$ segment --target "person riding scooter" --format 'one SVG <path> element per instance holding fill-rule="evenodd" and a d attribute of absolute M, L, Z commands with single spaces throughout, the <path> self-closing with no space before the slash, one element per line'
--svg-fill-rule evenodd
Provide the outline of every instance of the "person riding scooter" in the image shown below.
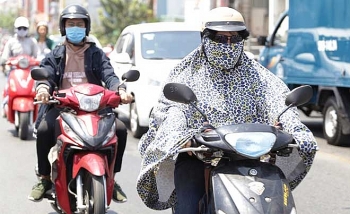
<path fill-rule="evenodd" d="M 28 36 L 28 32 L 29 26 L 30 26 L 29 21 L 26 17 L 21 16 L 15 19 L 14 25 L 15 31 L 15 35 L 6 42 L 4 49 L 1 56 L 1 65 L 5 65 L 7 61 L 10 57 L 15 57 L 22 54 L 31 56 L 32 57 L 36 58 L 37 56 L 37 47 L 36 40 L 33 38 Z M 2 116 L 5 117 L 5 113 L 4 108 L 6 105 L 8 101 L 8 94 L 6 89 L 4 92 L 4 97 L 2 105 Z M 12 71 L 10 69 L 8 72 Z"/>
<path fill-rule="evenodd" d="M 53 44 L 53 40 L 51 40 L 48 36 L 48 29 L 49 31 L 48 23 L 45 21 L 42 21 L 38 22 L 36 30 L 37 32 L 37 41 L 38 51 L 37 58 L 41 60 L 47 53 L 51 52 Z"/>
<path fill-rule="evenodd" d="M 133 100 L 133 96 L 125 91 L 125 86 L 119 87 L 120 82 L 118 77 L 116 76 L 108 58 L 102 50 L 95 45 L 88 37 L 91 27 L 90 15 L 86 9 L 79 5 L 69 5 L 64 9 L 60 15 L 59 23 L 61 35 L 67 37 L 62 45 L 57 45 L 42 61 L 40 67 L 45 68 L 50 74 L 50 81 L 38 81 L 36 89 L 36 100 L 47 103 L 54 88 L 53 81 L 58 87 L 58 89 L 66 89 L 72 86 L 85 83 L 90 83 L 102 86 L 102 81 L 106 88 L 115 91 L 119 89 L 119 93 L 123 104 L 129 103 Z M 33 201 L 38 201 L 42 199 L 46 191 L 52 188 L 52 184 L 50 178 L 51 167 L 48 158 L 48 154 L 51 148 L 55 143 L 54 135 L 55 125 L 55 120 L 59 114 L 58 110 L 48 105 L 41 105 L 39 111 L 38 119 L 35 125 L 37 141 L 37 155 L 38 169 L 41 179 L 33 188 L 28 198 Z M 126 144 L 127 132 L 126 127 L 121 121 L 117 120 L 117 127 L 116 134 L 118 137 L 118 153 L 114 169 L 114 173 L 119 172 L 121 168 L 122 159 Z M 118 202 L 122 202 L 126 201 L 126 197 L 119 185 L 115 182 L 113 194 L 113 199 Z"/>
<path fill-rule="evenodd" d="M 191 144 L 193 136 L 208 128 L 204 124 L 206 118 L 211 126 L 215 128 L 226 125 L 248 123 L 260 123 L 270 125 L 275 125 L 277 115 L 285 108 L 285 99 L 290 90 L 281 80 L 244 53 L 244 42 L 249 36 L 243 17 L 238 11 L 227 7 L 219 7 L 213 9 L 203 16 L 201 36 L 202 44 L 182 60 L 170 73 L 165 83 L 181 83 L 189 87 L 197 97 L 195 107 L 169 101 L 162 93 L 150 117 L 150 126 L 148 132 L 141 137 L 139 144 L 139 149 L 142 159 L 141 167 L 137 182 L 137 190 L 140 197 L 147 207 L 158 210 L 165 209 L 173 207 L 176 214 L 199 214 L 199 202 L 205 195 L 205 166 L 203 162 L 193 155 L 185 153 L 178 154 L 179 149 Z M 295 188 L 303 179 L 311 167 L 317 148 L 317 143 L 310 130 L 300 121 L 295 107 L 287 111 L 280 119 L 284 130 L 292 135 L 299 147 L 299 152 L 303 160 L 301 169 L 290 183 L 291 190 Z M 197 108 L 208 117 L 204 118 L 198 111 Z M 173 87 L 173 91 L 181 89 Z"/>
<path fill-rule="evenodd" d="M 1 64 L 4 64 L 11 57 L 17 56 L 21 54 L 23 54 L 31 56 L 35 58 L 37 57 L 37 47 L 36 40 L 28 35 L 29 25 L 30 27 L 29 20 L 25 17 L 21 16 L 15 19 L 14 25 L 15 31 L 15 35 L 6 42 L 4 49 L 1 56 Z"/>
<path fill-rule="evenodd" d="M 15 130 L 17 131 L 18 137 L 22 140 L 26 140 L 28 137 L 30 128 L 36 119 L 38 107 L 33 105 L 33 100 L 35 96 L 35 91 L 32 90 L 35 85 L 35 81 L 31 78 L 31 68 L 38 66 L 40 62 L 35 58 L 31 57 L 27 55 L 18 55 L 18 56 L 9 58 L 9 59 L 6 63 L 7 66 L 11 67 L 12 71 L 8 74 L 7 81 L 3 93 L 4 98 L 5 100 L 3 109 L 4 117 L 6 117 L 7 121 L 15 125 Z"/>

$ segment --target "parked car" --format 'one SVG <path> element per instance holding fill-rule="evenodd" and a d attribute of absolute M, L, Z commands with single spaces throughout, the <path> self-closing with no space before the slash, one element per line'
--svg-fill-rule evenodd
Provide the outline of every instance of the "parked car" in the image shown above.
<path fill-rule="evenodd" d="M 145 23 L 127 26 L 122 32 L 115 45 L 114 49 L 109 55 L 113 67 L 116 73 L 119 77 L 128 70 L 135 69 L 140 71 L 140 77 L 138 81 L 134 83 L 127 83 L 127 89 L 134 95 L 135 101 L 131 104 L 119 106 L 117 110 L 119 115 L 126 116 L 130 123 L 130 128 L 133 136 L 137 138 L 141 137 L 147 130 L 149 123 L 149 116 L 161 92 L 161 85 L 171 70 L 178 63 L 187 55 L 195 49 L 200 43 L 200 30 L 199 26 L 195 26 L 181 22 L 160 22 L 156 23 Z"/>

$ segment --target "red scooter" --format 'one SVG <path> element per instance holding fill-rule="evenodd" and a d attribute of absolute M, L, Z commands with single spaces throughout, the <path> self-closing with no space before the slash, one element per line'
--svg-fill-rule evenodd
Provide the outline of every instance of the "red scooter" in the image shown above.
<path fill-rule="evenodd" d="M 26 55 L 21 55 L 7 59 L 6 65 L 10 66 L 11 70 L 8 75 L 7 83 L 3 92 L 3 98 L 4 102 L 3 111 L 4 117 L 6 117 L 9 122 L 15 125 L 15 128 L 18 133 L 19 138 L 22 140 L 26 140 L 28 137 L 29 129 L 33 124 L 37 117 L 38 107 L 33 105 L 33 100 L 35 96 L 35 85 L 34 81 L 31 77 L 30 73 L 30 69 L 34 66 L 38 66 L 40 63 L 40 61 L 30 56 Z"/>
<path fill-rule="evenodd" d="M 114 179 L 113 169 L 117 153 L 117 138 L 115 134 L 116 128 L 115 121 L 116 117 L 112 109 L 117 107 L 120 103 L 120 96 L 113 91 L 108 90 L 100 86 L 92 84 L 81 84 L 65 90 L 55 90 L 48 104 L 52 104 L 60 110 L 60 114 L 56 121 L 57 139 L 56 144 L 51 151 L 49 155 L 49 159 L 52 165 L 52 180 L 54 184 L 51 193 L 47 192 L 46 197 L 55 211 L 61 214 L 83 213 L 86 214 L 102 214 L 106 213 L 112 198 Z M 42 68 L 34 68 L 31 73 L 34 80 L 47 80 L 49 76 L 48 72 Z M 136 81 L 139 77 L 139 72 L 135 70 L 131 70 L 122 76 L 122 81 Z"/>

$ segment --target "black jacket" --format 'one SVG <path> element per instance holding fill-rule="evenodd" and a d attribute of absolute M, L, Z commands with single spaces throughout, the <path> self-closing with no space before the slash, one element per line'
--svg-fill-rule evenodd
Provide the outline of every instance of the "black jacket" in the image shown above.
<path fill-rule="evenodd" d="M 113 90 L 117 90 L 118 86 L 120 82 L 119 79 L 114 72 L 114 70 L 110 63 L 109 59 L 102 50 L 94 45 L 91 45 L 85 52 L 84 59 L 85 63 L 85 72 L 88 82 L 91 83 L 102 86 L 102 81 L 108 89 Z M 57 86 L 61 85 L 65 67 L 65 45 L 57 45 L 41 62 L 40 67 L 44 68 L 50 72 L 50 78 L 55 82 Z M 50 86 L 50 94 L 54 88 L 53 84 L 47 81 L 40 81 L 36 84 L 46 84 Z"/>
<path fill-rule="evenodd" d="M 97 85 L 104 86 L 110 90 L 116 91 L 120 83 L 119 79 L 114 72 L 114 70 L 110 63 L 109 59 L 101 49 L 97 47 L 93 44 L 86 50 L 84 54 L 85 68 L 85 72 L 88 82 Z M 66 48 L 65 45 L 57 45 L 41 62 L 40 67 L 44 68 L 49 71 L 50 75 L 50 79 L 54 81 L 57 86 L 61 85 L 65 68 L 65 59 L 66 57 L 65 52 Z M 50 107 L 50 105 L 41 105 L 39 109 L 38 116 L 35 126 L 36 128 L 39 126 L 41 119 L 44 114 Z M 55 85 L 48 81 L 38 81 L 36 85 L 45 84 L 50 87 L 50 95 L 53 92 Z M 125 88 L 125 85 L 120 86 Z"/>

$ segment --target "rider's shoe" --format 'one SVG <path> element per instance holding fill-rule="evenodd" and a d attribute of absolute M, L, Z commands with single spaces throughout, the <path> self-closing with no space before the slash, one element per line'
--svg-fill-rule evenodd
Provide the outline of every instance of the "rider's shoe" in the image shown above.
<path fill-rule="evenodd" d="M 114 182 L 113 196 L 113 200 L 118 203 L 123 203 L 127 201 L 127 197 L 125 193 L 123 191 L 121 187 L 118 183 Z"/>
<path fill-rule="evenodd" d="M 38 180 L 40 181 L 35 185 L 34 185 L 30 194 L 28 197 L 28 199 L 35 202 L 40 201 L 42 200 L 46 192 L 52 188 L 52 184 L 51 180 L 42 178 L 42 179 Z"/>

